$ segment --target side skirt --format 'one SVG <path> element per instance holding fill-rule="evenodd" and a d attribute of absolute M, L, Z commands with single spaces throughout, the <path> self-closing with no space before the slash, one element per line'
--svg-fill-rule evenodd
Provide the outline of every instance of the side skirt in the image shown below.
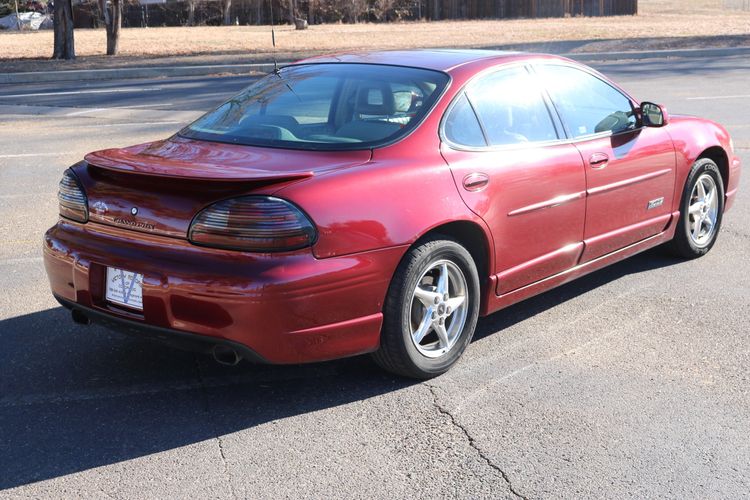
<path fill-rule="evenodd" d="M 528 298 L 542 293 L 580 277 L 637 254 L 649 249 L 670 241 L 674 236 L 680 212 L 673 212 L 671 221 L 667 228 L 662 232 L 602 256 L 586 262 L 554 275 L 530 284 L 502 295 L 497 295 L 491 292 L 486 294 L 479 314 L 485 316 Z M 496 290 L 498 275 L 494 275 L 489 278 L 488 291 Z"/>

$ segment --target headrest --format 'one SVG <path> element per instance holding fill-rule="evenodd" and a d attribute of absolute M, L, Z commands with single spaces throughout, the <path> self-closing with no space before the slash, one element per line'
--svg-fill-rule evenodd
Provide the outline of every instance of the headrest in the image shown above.
<path fill-rule="evenodd" d="M 355 108 L 356 113 L 362 115 L 391 115 L 395 113 L 395 100 L 388 84 L 375 82 L 362 84 L 358 90 Z"/>

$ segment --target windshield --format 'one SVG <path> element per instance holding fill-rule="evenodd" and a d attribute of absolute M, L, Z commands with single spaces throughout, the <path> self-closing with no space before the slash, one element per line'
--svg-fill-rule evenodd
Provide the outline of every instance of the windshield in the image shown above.
<path fill-rule="evenodd" d="M 425 116 L 449 81 L 449 77 L 442 72 L 404 67 L 377 65 L 333 63 L 292 66 L 263 78 L 214 110 L 208 113 L 181 131 L 180 135 L 197 139 L 248 145 L 303 149 L 341 150 L 365 149 L 394 141 L 408 134 Z"/>

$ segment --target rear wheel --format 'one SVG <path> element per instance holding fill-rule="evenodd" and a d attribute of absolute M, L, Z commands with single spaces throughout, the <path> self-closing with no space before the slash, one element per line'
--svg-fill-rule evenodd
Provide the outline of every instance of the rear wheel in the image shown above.
<path fill-rule="evenodd" d="M 478 317 L 480 288 L 476 265 L 468 251 L 454 240 L 439 238 L 433 238 L 410 250 L 399 266 L 390 285 L 384 308 L 384 319 L 380 349 L 372 356 L 379 365 L 390 372 L 409 377 L 423 379 L 434 377 L 447 371 L 459 358 L 472 338 Z"/>
<path fill-rule="evenodd" d="M 670 250 L 677 256 L 690 259 L 699 257 L 709 252 L 716 240 L 721 225 L 724 206 L 724 192 L 722 178 L 718 167 L 713 160 L 705 158 L 696 161 L 688 177 L 681 201 L 680 217 L 674 238 L 670 243 Z"/>

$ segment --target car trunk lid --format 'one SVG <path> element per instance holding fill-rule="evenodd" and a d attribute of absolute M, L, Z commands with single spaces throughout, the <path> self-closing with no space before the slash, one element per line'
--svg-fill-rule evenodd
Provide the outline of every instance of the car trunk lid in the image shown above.
<path fill-rule="evenodd" d="M 131 230 L 186 239 L 191 220 L 201 209 L 219 200 L 250 194 L 271 194 L 286 184 L 299 181 L 334 170 L 363 164 L 370 160 L 370 151 L 325 152 L 317 151 L 297 151 L 213 143 L 176 137 L 171 139 L 125 148 L 99 151 L 85 156 L 86 162 L 75 170 L 86 192 L 89 206 L 89 220 Z"/>

